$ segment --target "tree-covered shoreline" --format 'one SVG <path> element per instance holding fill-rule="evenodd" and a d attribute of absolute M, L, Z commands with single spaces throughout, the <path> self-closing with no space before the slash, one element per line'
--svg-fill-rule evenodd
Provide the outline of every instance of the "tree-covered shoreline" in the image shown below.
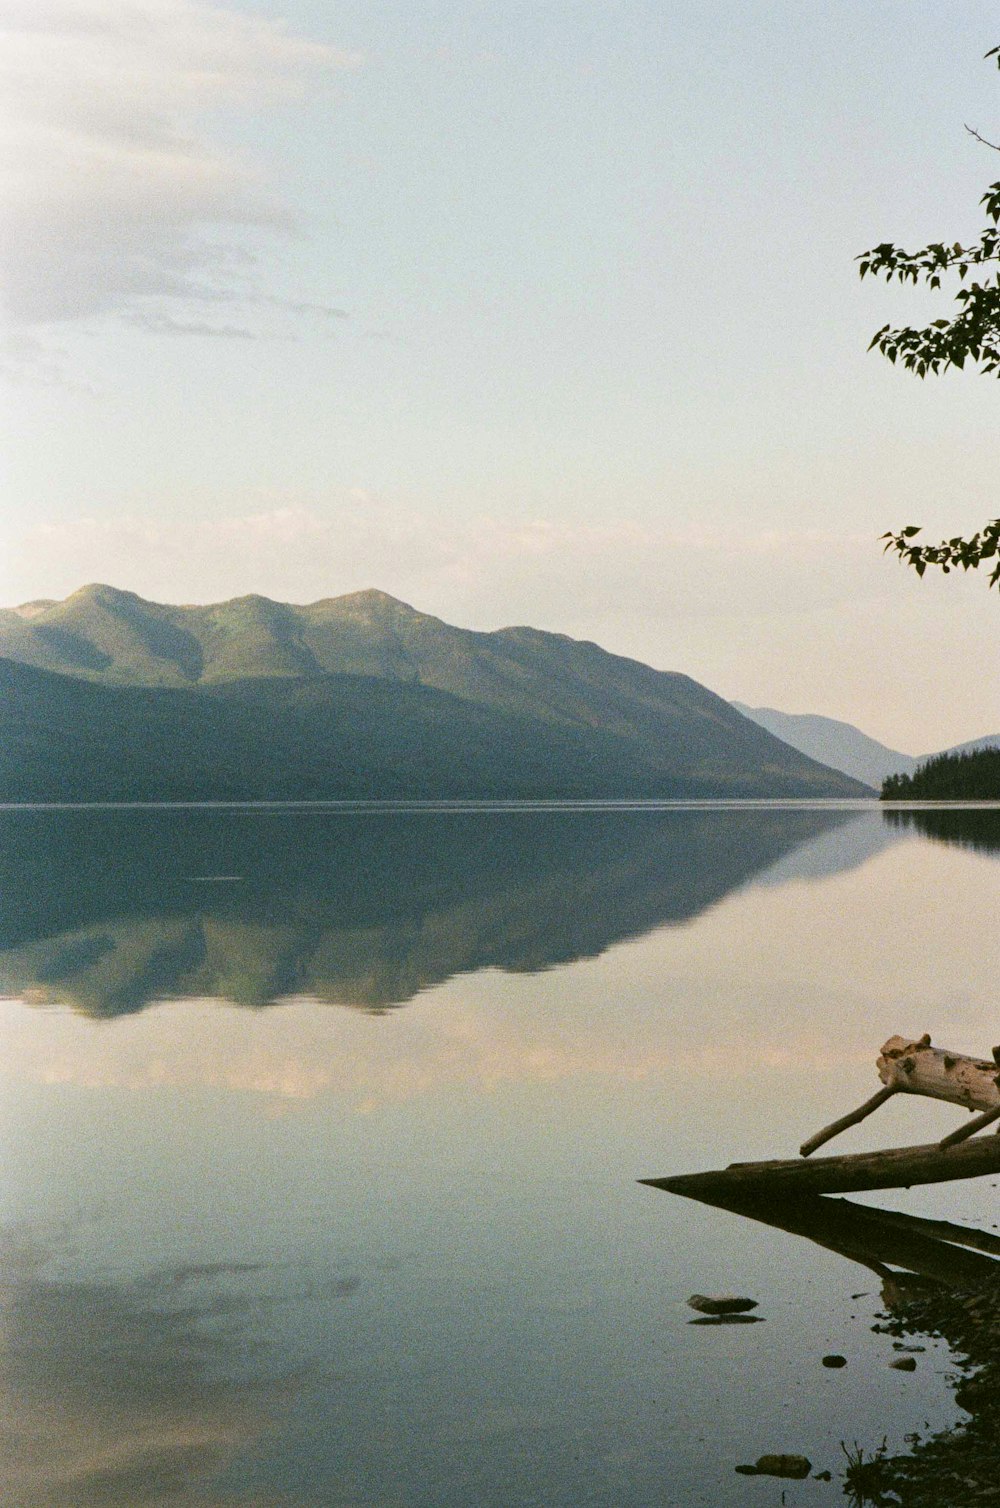
<path fill-rule="evenodd" d="M 882 784 L 881 801 L 910 800 L 1000 800 L 1000 747 L 990 747 L 980 750 L 941 754 L 920 765 L 912 775 L 896 774 L 888 776 Z"/>

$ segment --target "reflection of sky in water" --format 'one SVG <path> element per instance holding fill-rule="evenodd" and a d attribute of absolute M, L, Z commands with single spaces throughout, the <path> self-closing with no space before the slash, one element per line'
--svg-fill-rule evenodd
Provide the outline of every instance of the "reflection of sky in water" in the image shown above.
<path fill-rule="evenodd" d="M 404 1009 L 382 1016 L 292 1000 L 265 1012 L 191 998 L 99 1021 L 59 1008 L 0 1007 L 3 1072 L 0 1124 L 5 1163 L 0 1497 L 23 1508 L 127 1503 L 296 1504 L 773 1504 L 777 1484 L 733 1476 L 732 1465 L 771 1449 L 801 1450 L 836 1471 L 839 1439 L 871 1441 L 957 1416 L 933 1350 L 910 1377 L 888 1370 L 888 1341 L 868 1331 L 879 1288 L 861 1269 L 785 1234 L 637 1187 L 634 1178 L 749 1157 L 787 1155 L 805 1134 L 871 1092 L 876 1047 L 896 1029 L 978 1052 L 995 1040 L 996 920 L 1000 873 L 995 857 L 913 831 L 886 847 L 879 812 L 791 835 L 692 827 L 686 857 L 660 834 L 637 870 L 626 839 L 605 831 L 592 864 L 571 844 L 554 873 L 543 862 L 499 885 L 500 852 L 472 866 L 469 930 L 486 939 L 490 911 L 504 939 L 481 967 L 453 918 L 465 848 L 452 849 L 417 907 L 362 895 L 355 915 L 374 931 L 381 968 L 393 928 L 442 935 L 430 984 Z M 49 896 L 7 950 L 23 968 L 25 950 L 109 924 L 108 889 L 93 879 L 84 915 Z M 842 1141 L 843 1149 L 925 1138 L 956 1123 L 954 1109 L 896 1101 Z M 754 1293 L 767 1323 L 716 1330 L 687 1326 L 682 1300 L 693 1290 Z M 882 1198 L 880 1202 L 989 1224 L 982 1188 L 967 1184 Z M 292 953 L 301 958 L 304 891 L 263 886 L 257 897 L 280 932 L 295 900 Z M 795 1503 L 829 1501 L 830 1486 L 795 1486 Z M 119 903 L 118 920 L 162 926 L 163 905 L 137 918 Z M 818 1359 L 831 1349 L 849 1356 L 844 1372 L 825 1372 Z M 654 853 L 674 855 L 671 876 L 648 874 Z M 843 866 L 830 862 L 842 831 Z M 315 923 L 329 942 L 330 914 Z"/>

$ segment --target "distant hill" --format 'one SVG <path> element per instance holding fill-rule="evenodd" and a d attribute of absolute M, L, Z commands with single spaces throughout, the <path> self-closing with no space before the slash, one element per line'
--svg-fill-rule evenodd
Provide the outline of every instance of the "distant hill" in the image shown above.
<path fill-rule="evenodd" d="M 766 707 L 752 707 L 734 700 L 732 706 L 785 742 L 816 760 L 877 788 L 891 775 L 911 775 L 921 766 L 944 755 L 969 753 L 988 748 L 1000 748 L 1000 733 L 985 736 L 921 756 L 912 756 L 887 747 L 849 723 L 815 714 L 790 714 Z"/>
<path fill-rule="evenodd" d="M 816 714 L 790 714 L 766 707 L 751 707 L 737 701 L 731 704 L 744 715 L 793 747 L 819 761 L 877 788 L 888 775 L 896 773 L 912 773 L 918 762 L 916 758 L 885 746 L 849 723 Z"/>
<path fill-rule="evenodd" d="M 0 659 L 0 800 L 277 800 L 361 798 L 666 797 L 857 794 L 862 788 L 778 743 L 693 682 L 682 685 L 683 698 L 656 716 L 646 708 L 641 732 L 608 731 L 605 727 L 559 723 L 479 704 L 427 686 L 356 675 L 256 678 L 203 689 L 109 686 Z"/>
<path fill-rule="evenodd" d="M 977 752 L 982 750 L 1000 748 L 1000 733 L 996 733 L 955 745 L 945 750 L 922 756 L 916 763 L 922 764 L 943 754 L 954 755 Z"/>

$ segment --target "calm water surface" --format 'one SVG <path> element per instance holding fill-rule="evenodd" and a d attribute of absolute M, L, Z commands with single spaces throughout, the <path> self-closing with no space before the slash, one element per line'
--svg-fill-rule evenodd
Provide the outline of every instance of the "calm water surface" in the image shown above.
<path fill-rule="evenodd" d="M 896 1031 L 980 1054 L 997 1040 L 1000 810 L 754 805 L 623 809 L 0 810 L 0 1129 L 4 1167 L 0 1283 L 0 1501 L 24 1508 L 174 1505 L 459 1508 L 475 1505 L 804 1505 L 843 1502 L 844 1443 L 902 1452 L 969 1419 L 954 1398 L 955 1353 L 923 1333 L 915 1372 L 892 1370 L 893 1337 L 870 1328 L 887 1309 L 885 1263 L 862 1264 L 811 1240 L 639 1186 L 639 1178 L 793 1153 L 804 1136 L 874 1092 L 877 1047 Z M 1000 1190 L 983 1181 L 869 1197 L 868 1203 L 996 1230 Z M 835 1150 L 927 1140 L 957 1124 L 954 1108 L 895 1100 Z M 691 1325 L 692 1291 L 755 1296 L 763 1324 Z M 834 1480 L 785 1482 L 733 1472 L 766 1451 L 802 1451 Z M 848 1358 L 840 1371 L 820 1365 L 828 1351 Z"/>

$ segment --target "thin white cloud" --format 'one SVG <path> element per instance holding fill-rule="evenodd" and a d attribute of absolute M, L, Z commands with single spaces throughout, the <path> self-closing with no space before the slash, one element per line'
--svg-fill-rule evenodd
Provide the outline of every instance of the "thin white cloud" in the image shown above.
<path fill-rule="evenodd" d="M 195 0 L 0 0 L 0 177 L 3 211 L 0 227 L 0 275 L 9 320 L 23 327 L 102 314 L 133 313 L 153 300 L 210 305 L 233 295 L 235 262 L 224 242 L 254 230 L 288 228 L 289 212 L 269 190 L 256 164 L 213 142 L 204 118 L 224 105 L 259 110 L 359 61 L 356 56 L 291 34 L 281 23 Z"/>
<path fill-rule="evenodd" d="M 830 601 L 850 601 L 882 589 L 885 575 L 876 542 L 871 537 L 811 529 L 759 533 L 650 524 L 613 514 L 601 522 L 577 523 L 542 516 L 505 519 L 471 512 L 460 521 L 434 513 L 397 507 L 355 487 L 335 507 L 287 502 L 246 512 L 191 519 L 185 527 L 163 523 L 153 512 L 96 514 L 36 524 L 11 544 L 14 563 L 44 561 L 46 589 L 70 591 L 87 579 L 107 579 L 150 596 L 206 601 L 254 589 L 285 600 L 303 601 L 378 584 L 428 611 L 447 599 L 460 619 L 482 622 L 486 604 L 507 603 L 500 621 L 533 621 L 544 601 L 547 626 L 582 628 L 588 619 L 600 624 L 612 602 L 629 604 L 628 613 L 668 622 L 772 611 L 778 585 L 786 611 L 812 611 Z"/>

